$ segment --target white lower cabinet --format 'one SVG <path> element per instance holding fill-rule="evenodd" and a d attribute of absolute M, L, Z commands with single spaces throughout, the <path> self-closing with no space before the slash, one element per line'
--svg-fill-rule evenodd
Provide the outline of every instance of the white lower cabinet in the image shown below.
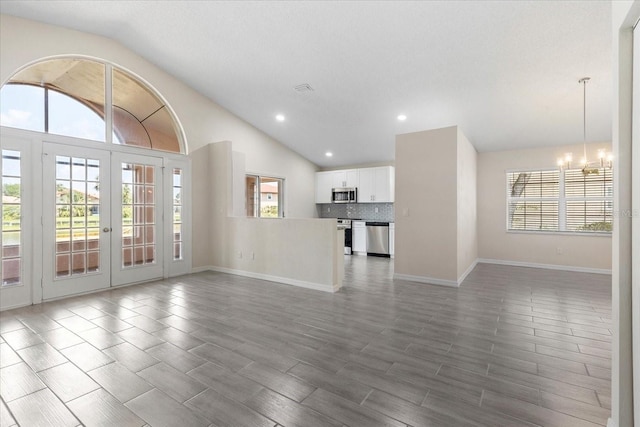
<path fill-rule="evenodd" d="M 389 249 L 390 255 L 393 259 L 394 256 L 395 250 L 394 240 L 395 242 L 395 224 L 390 222 L 389 227 Z"/>
<path fill-rule="evenodd" d="M 366 253 L 366 225 L 365 221 L 353 221 L 352 224 L 352 252 L 357 252 Z"/>

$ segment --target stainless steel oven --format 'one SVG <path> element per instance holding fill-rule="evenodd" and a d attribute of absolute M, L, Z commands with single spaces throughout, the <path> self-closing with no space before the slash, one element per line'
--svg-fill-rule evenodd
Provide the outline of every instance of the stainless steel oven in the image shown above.
<path fill-rule="evenodd" d="M 348 255 L 352 255 L 352 226 L 351 221 L 353 220 L 347 219 L 337 219 L 338 229 L 344 229 L 345 235 L 345 239 L 344 254 Z"/>

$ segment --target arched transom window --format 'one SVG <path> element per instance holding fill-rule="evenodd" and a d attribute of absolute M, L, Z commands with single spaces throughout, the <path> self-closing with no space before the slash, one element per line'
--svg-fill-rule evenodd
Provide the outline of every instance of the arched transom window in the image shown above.
<path fill-rule="evenodd" d="M 28 130 L 81 138 L 102 142 L 108 142 L 170 152 L 183 152 L 181 133 L 172 113 L 159 95 L 133 75 L 112 65 L 82 58 L 60 58 L 36 63 L 16 73 L 0 90 L 0 125 Z"/>

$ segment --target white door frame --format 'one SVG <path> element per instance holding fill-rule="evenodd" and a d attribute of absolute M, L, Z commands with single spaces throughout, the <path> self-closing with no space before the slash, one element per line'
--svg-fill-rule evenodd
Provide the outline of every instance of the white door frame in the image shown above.
<path fill-rule="evenodd" d="M 631 246 L 632 258 L 631 274 L 632 284 L 632 332 L 633 385 L 634 390 L 633 394 L 635 423 L 640 425 L 640 188 L 638 184 L 640 180 L 640 20 L 636 22 L 633 34 L 633 59 L 632 84 L 633 88 L 632 103 L 632 141 L 632 192 L 631 196 L 632 212 L 632 242 Z"/>

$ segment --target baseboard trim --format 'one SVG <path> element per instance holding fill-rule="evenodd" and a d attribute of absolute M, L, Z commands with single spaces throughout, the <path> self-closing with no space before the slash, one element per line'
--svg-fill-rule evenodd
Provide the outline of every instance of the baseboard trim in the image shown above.
<path fill-rule="evenodd" d="M 193 274 L 206 271 L 213 271 L 230 274 L 273 282 L 309 289 L 333 293 L 339 289 L 339 286 L 331 286 L 319 283 L 305 281 L 284 277 L 270 275 L 242 270 L 216 266 L 208 266 L 204 267 L 197 267 L 192 269 Z"/>
<path fill-rule="evenodd" d="M 490 259 L 479 258 L 476 262 L 481 263 L 503 265 L 536 268 L 556 270 L 597 274 L 611 275 L 613 272 L 609 269 L 600 269 L 583 267 L 549 264 L 545 264 L 525 262 L 504 260 Z"/>
<path fill-rule="evenodd" d="M 19 308 L 27 307 L 32 305 L 35 303 L 29 302 L 25 303 L 22 303 L 16 304 L 9 306 L 4 306 L 0 307 L 0 312 L 4 311 L 11 310 Z"/>
<path fill-rule="evenodd" d="M 474 260 L 465 272 L 459 277 L 457 282 L 458 284 L 458 286 L 460 286 L 466 278 L 473 270 L 476 266 L 478 262 L 478 259 L 477 259 L 475 260 Z"/>
<path fill-rule="evenodd" d="M 213 266 L 200 266 L 198 267 L 192 267 L 191 272 L 191 274 L 199 273 L 207 271 L 211 271 L 213 270 Z"/>
<path fill-rule="evenodd" d="M 611 418 L 608 418 L 607 424 L 606 427 L 618 427 L 617 422 Z"/>
<path fill-rule="evenodd" d="M 428 277 L 394 273 L 393 280 L 403 280 L 422 283 L 444 286 L 453 287 L 459 287 L 459 283 L 454 280 L 447 280 Z"/>

